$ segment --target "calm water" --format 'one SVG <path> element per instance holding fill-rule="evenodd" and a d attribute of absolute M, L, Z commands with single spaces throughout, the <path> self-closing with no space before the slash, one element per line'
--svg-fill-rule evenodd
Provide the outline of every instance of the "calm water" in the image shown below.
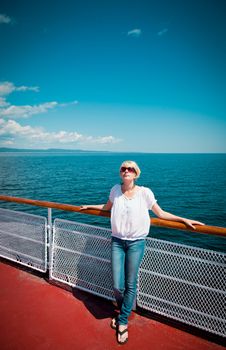
<path fill-rule="evenodd" d="M 122 160 L 129 159 L 137 161 L 142 171 L 138 184 L 150 187 L 155 194 L 159 204 L 163 209 L 178 215 L 196 219 L 210 225 L 226 227 L 226 183 L 225 179 L 226 169 L 226 154 L 142 154 L 88 153 L 80 154 L 25 153 L 0 153 L 0 193 L 5 195 L 59 202 L 76 205 L 85 204 L 98 204 L 107 202 L 110 189 L 115 184 L 119 182 L 118 170 Z M 220 251 L 226 251 L 226 240 L 207 235 L 160 229 L 152 226 L 150 235 L 163 239 L 171 240 Z M 52 216 L 109 227 L 109 219 L 54 210 Z M 47 209 L 38 208 L 30 206 L 1 202 L 0 207 L 19 210 L 39 215 L 46 215 Z"/>

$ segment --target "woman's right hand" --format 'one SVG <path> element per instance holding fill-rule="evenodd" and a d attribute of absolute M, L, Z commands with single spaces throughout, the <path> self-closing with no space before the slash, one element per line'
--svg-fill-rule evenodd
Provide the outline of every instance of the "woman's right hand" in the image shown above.
<path fill-rule="evenodd" d="M 109 200 L 106 204 L 94 205 L 82 205 L 80 206 L 80 210 L 92 209 L 97 210 L 111 210 L 112 204 Z"/>
<path fill-rule="evenodd" d="M 80 210 L 84 210 L 88 209 L 88 206 L 86 205 L 81 205 L 80 208 Z"/>

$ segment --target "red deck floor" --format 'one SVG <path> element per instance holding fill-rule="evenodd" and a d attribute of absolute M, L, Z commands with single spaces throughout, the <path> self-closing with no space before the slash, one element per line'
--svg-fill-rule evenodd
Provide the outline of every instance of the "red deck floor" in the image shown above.
<path fill-rule="evenodd" d="M 117 344 L 114 331 L 109 326 L 113 308 L 111 303 L 100 298 L 95 297 L 87 293 L 79 292 L 72 293 L 49 283 L 44 279 L 4 261 L 0 265 L 0 279 L 1 283 L 0 294 L 0 309 L 1 313 L 0 322 L 0 350 L 7 350 L 109 350 L 117 349 L 122 346 Z M 140 350 L 144 349 L 161 350 L 224 350 L 224 347 L 173 327 L 140 315 L 133 313 L 129 326 L 129 342 L 122 348 Z"/>

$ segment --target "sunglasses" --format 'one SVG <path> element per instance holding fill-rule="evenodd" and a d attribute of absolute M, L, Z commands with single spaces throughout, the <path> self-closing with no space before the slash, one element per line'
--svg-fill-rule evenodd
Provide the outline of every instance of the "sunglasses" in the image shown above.
<path fill-rule="evenodd" d="M 123 167 L 125 166 L 121 167 L 120 172 L 126 172 L 124 171 L 128 170 L 128 172 L 132 173 L 136 173 L 136 170 L 132 167 Z"/>

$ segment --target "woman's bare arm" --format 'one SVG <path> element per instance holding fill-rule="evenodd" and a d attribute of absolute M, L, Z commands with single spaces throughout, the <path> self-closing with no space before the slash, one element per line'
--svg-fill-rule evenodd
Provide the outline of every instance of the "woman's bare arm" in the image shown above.
<path fill-rule="evenodd" d="M 109 199 L 108 202 L 106 204 L 94 205 L 84 205 L 80 206 L 80 210 L 91 209 L 97 209 L 104 210 L 108 211 L 111 210 L 112 206 L 112 203 Z"/>
<path fill-rule="evenodd" d="M 204 225 L 204 223 L 198 221 L 192 220 L 186 218 L 180 217 L 165 211 L 156 203 L 155 203 L 152 208 L 151 210 L 155 213 L 155 215 L 162 219 L 174 221 L 181 222 L 193 229 L 195 229 L 195 226 L 193 225 Z"/>

